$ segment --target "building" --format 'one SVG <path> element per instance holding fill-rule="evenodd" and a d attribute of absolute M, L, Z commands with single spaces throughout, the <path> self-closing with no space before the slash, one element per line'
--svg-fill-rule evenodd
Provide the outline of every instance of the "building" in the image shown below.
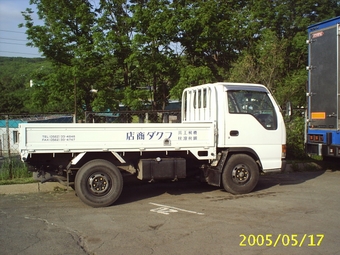
<path fill-rule="evenodd" d="M 18 119 L 0 120 L 0 157 L 17 154 L 19 153 L 19 148 L 18 139 L 19 135 L 18 130 L 19 124 L 24 123 L 73 123 L 73 115 L 66 116 L 62 115 L 53 115 L 51 116 L 41 116 L 27 117 Z"/>

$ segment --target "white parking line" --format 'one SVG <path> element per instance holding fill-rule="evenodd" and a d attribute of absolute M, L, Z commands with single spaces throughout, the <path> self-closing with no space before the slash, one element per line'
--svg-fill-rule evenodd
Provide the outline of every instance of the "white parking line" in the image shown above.
<path fill-rule="evenodd" d="M 150 202 L 149 204 L 156 205 L 154 206 L 159 206 L 158 208 L 152 209 L 149 211 L 159 213 L 167 215 L 169 215 L 169 213 L 174 213 L 180 211 L 184 212 L 189 213 L 200 215 L 204 215 L 204 213 L 201 213 L 193 211 L 182 209 L 175 207 L 159 204 Z"/>

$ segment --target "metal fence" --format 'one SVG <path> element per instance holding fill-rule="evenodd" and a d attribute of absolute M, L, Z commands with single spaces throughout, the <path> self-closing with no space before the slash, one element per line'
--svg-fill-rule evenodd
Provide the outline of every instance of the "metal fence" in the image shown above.
<path fill-rule="evenodd" d="M 0 159 L 6 158 L 10 158 L 13 156 L 17 156 L 19 153 L 18 148 L 19 150 L 19 135 L 18 128 L 20 123 L 73 123 L 73 114 L 45 114 L 25 115 L 3 114 L 0 113 Z"/>
<path fill-rule="evenodd" d="M 88 123 L 176 123 L 181 121 L 181 110 L 156 110 L 154 111 L 122 111 L 100 112 L 85 112 L 85 122 Z"/>

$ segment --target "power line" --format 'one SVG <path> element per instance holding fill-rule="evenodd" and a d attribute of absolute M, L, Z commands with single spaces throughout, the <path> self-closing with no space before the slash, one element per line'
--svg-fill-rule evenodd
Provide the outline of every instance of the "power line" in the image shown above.
<path fill-rule="evenodd" d="M 19 41 L 26 41 L 28 40 L 18 39 L 14 39 L 10 38 L 0 37 L 0 39 L 8 40 Z"/>
<path fill-rule="evenodd" d="M 15 45 L 19 45 L 28 46 L 25 44 L 14 43 L 8 42 L 1 42 L 0 40 L 0 44 L 6 44 Z"/>
<path fill-rule="evenodd" d="M 25 32 L 21 32 L 10 30 L 4 30 L 0 29 L 0 31 L 6 32 L 17 33 L 25 34 Z"/>

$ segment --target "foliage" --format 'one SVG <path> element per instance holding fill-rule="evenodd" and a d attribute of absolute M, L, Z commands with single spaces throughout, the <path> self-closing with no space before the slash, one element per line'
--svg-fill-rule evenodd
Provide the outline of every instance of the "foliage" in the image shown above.
<path fill-rule="evenodd" d="M 55 67 L 54 76 L 45 76 L 52 86 L 48 91 L 54 90 L 70 101 L 51 94 L 48 102 L 61 102 L 61 108 L 70 111 L 75 103 L 78 112 L 84 111 L 116 109 L 119 102 L 132 103 L 126 107 L 143 108 L 145 104 L 150 104 L 154 110 L 164 108 L 170 97 L 179 98 L 183 89 L 201 83 L 227 80 L 262 83 L 271 89 L 282 105 L 289 99 L 300 106 L 304 104 L 303 92 L 307 75 L 302 72 L 307 60 L 307 48 L 305 44 L 306 30 L 308 25 L 339 14 L 339 7 L 336 1 L 330 0 L 296 2 L 291 0 L 285 2 L 260 0 L 253 3 L 248 1 L 231 0 L 226 3 L 222 1 L 200 1 L 136 0 L 130 1 L 124 0 L 114 1 L 102 0 L 98 2 L 78 0 L 31 0 L 31 4 L 36 5 L 40 19 L 45 22 L 43 26 L 34 25 L 32 18 L 32 9 L 27 9 L 23 14 L 27 23 L 20 25 L 26 27 L 31 46 L 38 47 L 45 57 L 51 61 Z M 55 110 L 57 103 L 47 106 L 43 101 L 36 104 Z M 102 93 L 94 95 L 88 92 L 94 87 Z M 151 94 L 145 101 L 145 88 L 150 88 Z M 131 100 L 131 94 L 136 98 Z"/>
<path fill-rule="evenodd" d="M 262 33 L 262 37 L 257 41 L 251 51 L 244 50 L 236 62 L 234 62 L 229 74 L 229 80 L 240 82 L 248 82 L 264 84 L 270 89 L 275 89 L 280 82 L 285 64 L 285 52 L 287 47 L 287 43 L 285 39 L 279 39 L 273 30 L 265 29 Z"/>
<path fill-rule="evenodd" d="M 173 98 L 181 98 L 182 91 L 187 87 L 191 86 L 195 86 L 197 84 L 201 84 L 210 83 L 214 78 L 210 68 L 203 66 L 196 67 L 191 65 L 186 65 L 181 68 L 180 73 L 180 78 L 176 86 L 171 89 L 170 93 Z"/>
<path fill-rule="evenodd" d="M 49 66 L 50 64 L 46 59 L 40 58 L 24 58 L 4 57 L 0 57 L 0 87 L 1 91 L 0 96 L 0 112 L 5 113 L 19 113 L 26 112 L 30 111 L 30 106 L 27 104 L 29 100 L 29 94 L 27 93 L 30 86 L 30 81 L 35 77 L 40 78 L 38 75 L 43 68 Z"/>
<path fill-rule="evenodd" d="M 302 159 L 306 158 L 306 156 L 304 148 L 304 136 L 305 130 L 304 117 L 302 116 L 294 116 L 291 120 L 286 122 L 287 136 L 287 159 Z"/>
<path fill-rule="evenodd" d="M 32 18 L 33 11 L 29 8 L 22 12 L 26 22 L 20 27 L 25 27 L 30 46 L 38 47 L 44 58 L 44 69 L 39 69 L 38 64 L 33 61 L 25 67 L 19 66 L 18 71 L 27 76 L 24 77 L 11 75 L 9 69 L 3 73 L 0 67 L 0 87 L 6 92 L 0 98 L 0 111 L 16 113 L 23 112 L 53 111 L 74 112 L 83 117 L 84 111 L 104 111 L 118 109 L 120 103 L 124 103 L 127 108 L 138 110 L 151 106 L 152 109 L 164 109 L 169 99 L 180 99 L 184 88 L 207 82 L 230 81 L 262 83 L 270 89 L 282 107 L 290 100 L 294 106 L 305 106 L 305 90 L 307 75 L 305 68 L 307 64 L 307 27 L 311 24 L 340 15 L 340 5 L 336 0 L 277 1 L 259 0 L 255 1 L 235 0 L 222 1 L 206 0 L 173 1 L 167 0 L 119 0 L 115 1 L 103 0 L 96 1 L 86 0 L 30 0 L 30 4 L 34 5 L 38 10 L 37 14 L 44 24 L 37 26 Z M 37 85 L 27 90 L 27 84 L 32 78 Z M 295 121 L 293 126 L 299 134 L 301 128 Z M 293 142 L 295 133 L 289 133 L 288 138 Z M 95 88 L 99 93 L 91 93 Z"/>

